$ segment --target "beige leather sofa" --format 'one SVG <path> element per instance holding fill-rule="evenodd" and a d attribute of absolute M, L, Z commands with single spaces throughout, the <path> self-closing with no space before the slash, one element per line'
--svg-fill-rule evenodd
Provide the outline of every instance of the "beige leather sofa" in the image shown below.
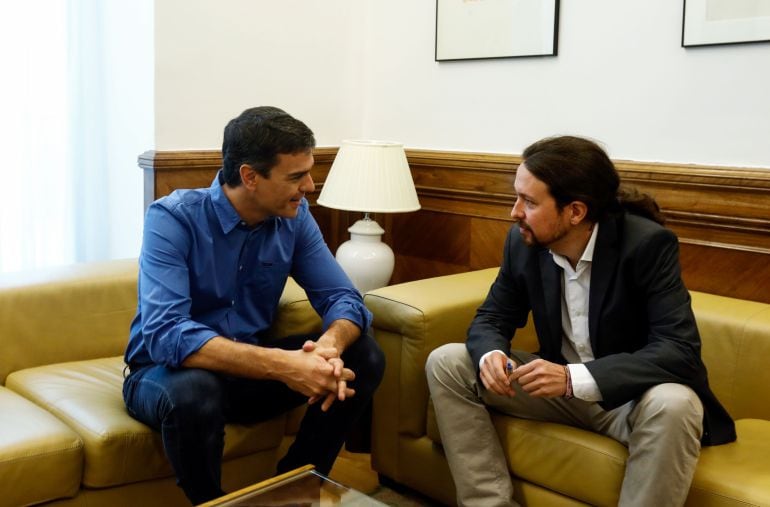
<path fill-rule="evenodd" d="M 429 351 L 447 342 L 464 342 L 466 329 L 498 271 L 490 269 L 385 287 L 366 294 L 365 302 L 374 315 L 374 334 L 386 354 L 387 365 L 385 377 L 375 396 L 372 441 L 372 463 L 378 473 L 449 505 L 455 504 L 454 486 L 441 447 L 423 368 Z M 703 353 L 713 390 L 736 420 L 738 439 L 735 443 L 703 449 L 687 504 L 691 506 L 770 506 L 770 305 L 692 292 L 693 305 L 703 342 Z M 610 438 L 562 425 L 529 421 L 497 414 L 492 417 L 506 453 L 518 501 L 525 505 L 617 505 L 628 450 Z M 529 327 L 517 334 L 513 344 L 519 348 L 535 350 L 534 328 Z"/>
<path fill-rule="evenodd" d="M 133 260 L 79 265 L 40 272 L 0 276 L 0 507 L 45 503 L 65 506 L 150 506 L 189 505 L 174 480 L 158 434 L 127 415 L 122 398 L 123 365 L 122 354 L 127 340 L 129 324 L 136 308 L 137 262 Z M 222 483 L 228 491 L 272 476 L 284 436 L 297 431 L 297 411 L 255 426 L 227 426 Z M 298 286 L 290 279 L 281 300 L 274 332 L 276 336 L 320 330 L 320 321 Z"/>

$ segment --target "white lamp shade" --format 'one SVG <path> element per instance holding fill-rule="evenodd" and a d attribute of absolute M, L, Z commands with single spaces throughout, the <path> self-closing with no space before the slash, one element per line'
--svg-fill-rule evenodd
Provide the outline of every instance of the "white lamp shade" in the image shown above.
<path fill-rule="evenodd" d="M 340 210 L 366 212 L 409 212 L 419 210 L 420 206 L 404 150 L 403 145 L 396 142 L 360 140 L 343 141 L 320 193 L 318 203 L 324 206 Z"/>

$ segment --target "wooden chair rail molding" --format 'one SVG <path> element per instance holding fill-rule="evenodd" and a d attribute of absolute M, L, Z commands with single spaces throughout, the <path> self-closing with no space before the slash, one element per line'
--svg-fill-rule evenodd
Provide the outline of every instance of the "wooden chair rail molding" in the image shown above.
<path fill-rule="evenodd" d="M 683 276 L 689 289 L 770 303 L 770 190 L 770 170 L 625 161 L 615 162 L 623 182 L 655 196 L 667 219 L 667 225 L 679 235 Z M 419 212 L 376 216 L 386 231 L 384 240 L 395 250 L 396 262 L 392 283 L 401 282 L 499 265 L 505 233 L 511 224 L 509 212 L 515 197 L 513 182 L 521 158 L 516 155 L 422 150 L 406 150 L 422 208 Z M 139 165 L 144 171 L 145 205 L 175 189 L 208 186 L 221 164 L 221 153 L 217 150 L 200 151 L 147 151 L 139 157 Z M 316 200 L 337 151 L 334 146 L 314 150 L 316 191 L 308 196 L 315 216 L 332 251 L 349 238 L 347 229 L 361 214 L 333 210 L 316 205 Z"/>

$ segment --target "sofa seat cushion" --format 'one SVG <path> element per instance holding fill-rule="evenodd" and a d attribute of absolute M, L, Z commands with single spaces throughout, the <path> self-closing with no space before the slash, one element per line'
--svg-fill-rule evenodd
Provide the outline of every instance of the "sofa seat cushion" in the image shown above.
<path fill-rule="evenodd" d="M 493 413 L 492 419 L 506 455 L 511 473 L 521 479 L 593 505 L 616 505 L 624 474 L 627 449 L 613 439 L 580 429 L 558 424 L 520 419 Z M 737 441 L 729 444 L 703 447 L 686 505 L 691 506 L 712 506 L 729 507 L 770 505 L 770 439 L 770 421 L 759 419 L 742 419 L 736 421 Z M 441 444 L 432 404 L 428 411 L 428 437 L 437 444 Z"/>
<path fill-rule="evenodd" d="M 728 444 L 703 448 L 699 460 L 688 499 L 687 505 L 696 506 L 712 505 L 717 506 L 750 506 L 770 505 L 770 421 L 757 419 L 742 419 L 736 421 L 737 441 Z"/>
<path fill-rule="evenodd" d="M 123 369 L 124 364 L 121 356 L 108 358 L 48 365 L 17 371 L 8 376 L 6 386 L 54 414 L 72 428 L 83 440 L 85 458 L 82 482 L 85 486 L 99 488 L 173 475 L 163 450 L 160 435 L 128 414 L 122 398 Z M 281 416 L 252 426 L 230 425 L 226 427 L 224 460 L 244 456 L 257 451 L 276 448 L 280 445 L 286 424 L 285 417 Z"/>
<path fill-rule="evenodd" d="M 77 434 L 51 414 L 10 390 L 0 386 L 0 505 L 4 506 L 32 504 L 63 497 L 74 496 L 79 489 L 83 463 L 83 443 Z"/>
<path fill-rule="evenodd" d="M 628 455 L 627 448 L 611 438 L 566 425 L 515 418 L 493 412 L 492 420 L 499 436 L 512 474 L 527 481 L 593 505 L 617 505 L 619 493 L 625 472 L 625 463 Z"/>
<path fill-rule="evenodd" d="M 545 488 L 593 505 L 617 505 L 628 453 L 626 447 L 611 438 L 577 428 L 559 424 L 516 418 L 492 411 L 492 420 L 501 442 L 511 474 L 519 478 Z M 434 442 L 440 445 L 441 441 L 432 403 L 428 405 L 427 426 L 427 436 Z"/>

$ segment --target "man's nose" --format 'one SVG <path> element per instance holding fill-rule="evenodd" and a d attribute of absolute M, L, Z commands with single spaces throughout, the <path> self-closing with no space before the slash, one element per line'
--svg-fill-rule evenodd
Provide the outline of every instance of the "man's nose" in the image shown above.
<path fill-rule="evenodd" d="M 305 178 L 304 177 L 302 183 L 300 186 L 300 190 L 305 193 L 309 193 L 315 191 L 315 185 L 311 175 L 308 173 Z"/>
<path fill-rule="evenodd" d="M 520 199 L 517 198 L 511 210 L 510 214 L 511 218 L 515 221 L 520 221 L 523 217 L 522 207 Z"/>

